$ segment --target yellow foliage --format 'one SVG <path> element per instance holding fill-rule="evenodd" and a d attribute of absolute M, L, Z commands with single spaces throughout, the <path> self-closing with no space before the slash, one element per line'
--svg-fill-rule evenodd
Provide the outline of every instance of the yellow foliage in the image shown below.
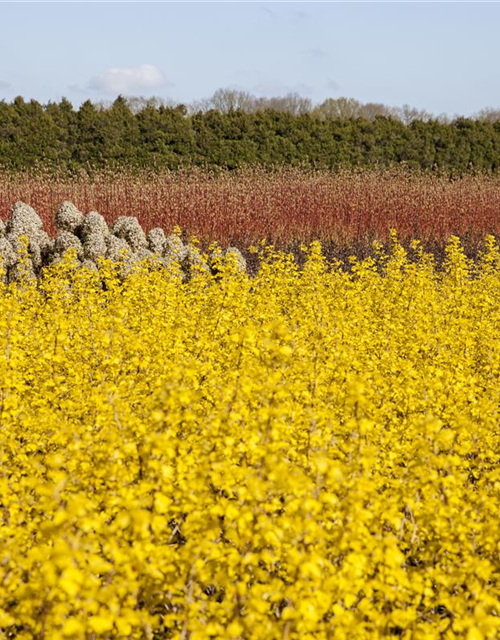
<path fill-rule="evenodd" d="M 422 253 L 411 263 L 392 233 L 392 253 L 352 263 L 350 272 L 328 265 L 317 243 L 308 248 L 306 265 L 299 271 L 292 257 L 267 249 L 268 256 L 255 277 L 237 271 L 229 261 L 214 278 L 200 270 L 186 283 L 165 270 L 137 269 L 122 282 L 112 264 L 102 261 L 100 274 L 79 270 L 68 260 L 55 266 L 40 285 L 30 280 L 0 288 L 0 638 L 66 638 L 293 640 L 367 639 L 386 637 L 483 640 L 500 637 L 500 549 L 498 526 L 500 487 L 498 414 L 500 399 L 500 276 L 497 245 L 490 237 L 480 261 L 473 265 L 463 254 L 458 239 L 451 239 L 442 272 Z"/>

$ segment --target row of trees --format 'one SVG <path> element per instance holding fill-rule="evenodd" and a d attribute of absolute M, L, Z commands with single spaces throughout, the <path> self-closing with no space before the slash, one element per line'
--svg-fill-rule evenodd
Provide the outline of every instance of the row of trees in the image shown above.
<path fill-rule="evenodd" d="M 379 103 L 362 103 L 356 99 L 343 97 L 335 98 L 329 98 L 320 104 L 314 105 L 311 99 L 292 93 L 278 97 L 257 97 L 247 92 L 230 89 L 218 89 L 210 98 L 193 103 L 187 107 L 189 113 L 214 109 L 222 113 L 228 113 L 234 110 L 240 110 L 250 114 L 270 109 L 295 115 L 302 115 L 309 114 L 313 117 L 323 120 L 349 118 L 361 118 L 372 121 L 378 116 L 389 117 L 399 120 L 405 124 L 417 119 L 427 121 L 433 118 L 432 114 L 424 110 L 419 110 L 408 105 L 401 107 L 392 107 Z M 434 119 L 442 122 L 449 121 L 448 117 L 443 114 Z"/>
<path fill-rule="evenodd" d="M 183 105 L 166 105 L 157 100 L 129 99 L 120 97 L 107 107 L 86 101 L 76 110 L 67 99 L 45 105 L 18 97 L 12 103 L 0 102 L 0 166 L 14 170 L 21 170 L 41 164 L 70 170 L 91 166 L 125 165 L 139 167 L 174 168 L 193 165 L 234 168 L 247 164 L 258 163 L 266 166 L 307 164 L 321 168 L 364 166 L 388 166 L 404 163 L 411 167 L 426 169 L 440 168 L 453 172 L 463 172 L 469 169 L 496 171 L 500 166 L 500 123 L 493 118 L 473 119 L 457 118 L 448 123 L 431 117 L 407 118 L 407 122 L 390 114 L 347 112 L 324 108 L 324 114 L 302 112 L 299 102 L 292 110 L 269 105 L 262 109 L 248 110 L 237 104 L 220 108 L 210 105 L 190 111 Z"/>
<path fill-rule="evenodd" d="M 351 118 L 361 118 L 372 121 L 378 116 L 389 117 L 400 121 L 405 125 L 417 120 L 425 121 L 436 120 L 442 124 L 450 123 L 453 119 L 443 113 L 436 116 L 425 110 L 415 108 L 407 104 L 400 107 L 389 106 L 381 103 L 363 103 L 353 98 L 342 97 L 336 98 L 329 98 L 318 104 L 314 104 L 312 100 L 297 93 L 289 93 L 283 96 L 271 97 L 258 97 L 248 92 L 229 88 L 220 88 L 212 96 L 186 105 L 186 114 L 191 114 L 213 110 L 226 114 L 237 109 L 246 113 L 255 113 L 259 111 L 271 110 L 298 115 L 308 114 L 321 120 Z M 172 100 L 156 97 L 129 96 L 124 98 L 132 112 L 137 113 L 148 106 L 175 107 L 179 104 Z M 492 122 L 500 122 L 500 109 L 486 108 L 476 113 L 471 119 Z M 100 101 L 94 104 L 99 108 L 104 109 L 112 107 L 112 101 Z"/>

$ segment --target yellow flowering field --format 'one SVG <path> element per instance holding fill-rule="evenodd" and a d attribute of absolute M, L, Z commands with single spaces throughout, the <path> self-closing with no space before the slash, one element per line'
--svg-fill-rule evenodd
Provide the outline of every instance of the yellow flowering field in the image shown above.
<path fill-rule="evenodd" d="M 311 640 L 383 638 L 481 640 L 500 636 L 500 425 L 500 252 L 491 236 L 479 261 L 470 263 L 456 238 L 450 238 L 443 270 L 415 245 L 411 261 L 393 234 L 391 250 L 360 262 L 352 258 L 349 270 L 325 262 L 319 244 L 310 245 L 305 266 L 299 270 L 292 257 L 267 249 L 257 276 L 242 274 L 228 258 L 215 278 L 201 270 L 185 283 L 178 272 L 143 264 L 123 280 L 114 264 L 102 261 L 100 273 L 78 268 L 70 251 L 42 280 L 0 286 L 0 637 L 30 640 L 129 638 L 192 640 Z"/>

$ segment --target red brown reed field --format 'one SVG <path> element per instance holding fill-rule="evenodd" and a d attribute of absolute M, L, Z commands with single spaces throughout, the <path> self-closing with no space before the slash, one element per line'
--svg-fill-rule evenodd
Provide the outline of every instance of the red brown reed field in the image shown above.
<path fill-rule="evenodd" d="M 401 241 L 420 239 L 425 248 L 439 252 L 451 234 L 460 236 L 468 253 L 474 254 L 487 233 L 500 234 L 500 176 L 468 174 L 454 180 L 444 175 L 415 173 L 404 170 L 348 170 L 336 172 L 284 168 L 270 172 L 259 168 L 249 168 L 236 171 L 221 171 L 216 173 L 200 170 L 157 173 L 152 172 L 102 171 L 94 174 L 84 173 L 71 177 L 50 175 L 46 173 L 0 174 L 0 216 L 5 220 L 13 203 L 20 200 L 32 205 L 42 217 L 47 231 L 54 233 L 53 222 L 55 212 L 62 201 L 71 200 L 84 212 L 97 209 L 110 222 L 120 215 L 135 215 L 146 230 L 160 225 L 168 232 L 178 225 L 187 236 L 196 235 L 203 244 L 214 240 L 224 245 L 232 244 L 244 248 L 263 239 L 285 249 L 316 238 L 322 241 L 332 254 L 342 256 L 350 252 L 365 254 L 371 250 L 373 240 L 386 241 L 390 228 L 395 228 Z"/>

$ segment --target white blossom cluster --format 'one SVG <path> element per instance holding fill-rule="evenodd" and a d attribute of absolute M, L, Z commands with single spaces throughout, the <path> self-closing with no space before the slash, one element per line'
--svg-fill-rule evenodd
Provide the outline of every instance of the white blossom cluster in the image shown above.
<path fill-rule="evenodd" d="M 41 276 L 44 268 L 61 260 L 67 250 L 74 248 L 79 265 L 98 270 L 100 258 L 107 258 L 122 265 L 123 274 L 128 273 L 134 264 L 147 258 L 153 260 L 155 264 L 167 267 L 175 262 L 179 264 L 185 279 L 189 278 L 194 267 L 214 272 L 210 259 L 206 260 L 195 246 L 183 242 L 176 233 L 166 236 L 162 228 L 155 228 L 145 233 L 135 216 L 119 216 L 109 228 L 105 218 L 94 210 L 84 216 L 73 203 L 65 201 L 60 205 L 55 217 L 56 237 L 52 238 L 44 231 L 42 220 L 31 206 L 21 202 L 13 205 L 10 218 L 4 223 L 0 219 L 0 265 L 4 271 L 4 277 L 7 282 L 18 281 L 23 277 L 36 278 Z M 226 250 L 225 255 L 230 256 L 240 271 L 246 271 L 246 262 L 240 251 L 233 246 Z M 21 237 L 26 238 L 24 247 Z M 28 255 L 22 256 L 23 249 Z"/>

